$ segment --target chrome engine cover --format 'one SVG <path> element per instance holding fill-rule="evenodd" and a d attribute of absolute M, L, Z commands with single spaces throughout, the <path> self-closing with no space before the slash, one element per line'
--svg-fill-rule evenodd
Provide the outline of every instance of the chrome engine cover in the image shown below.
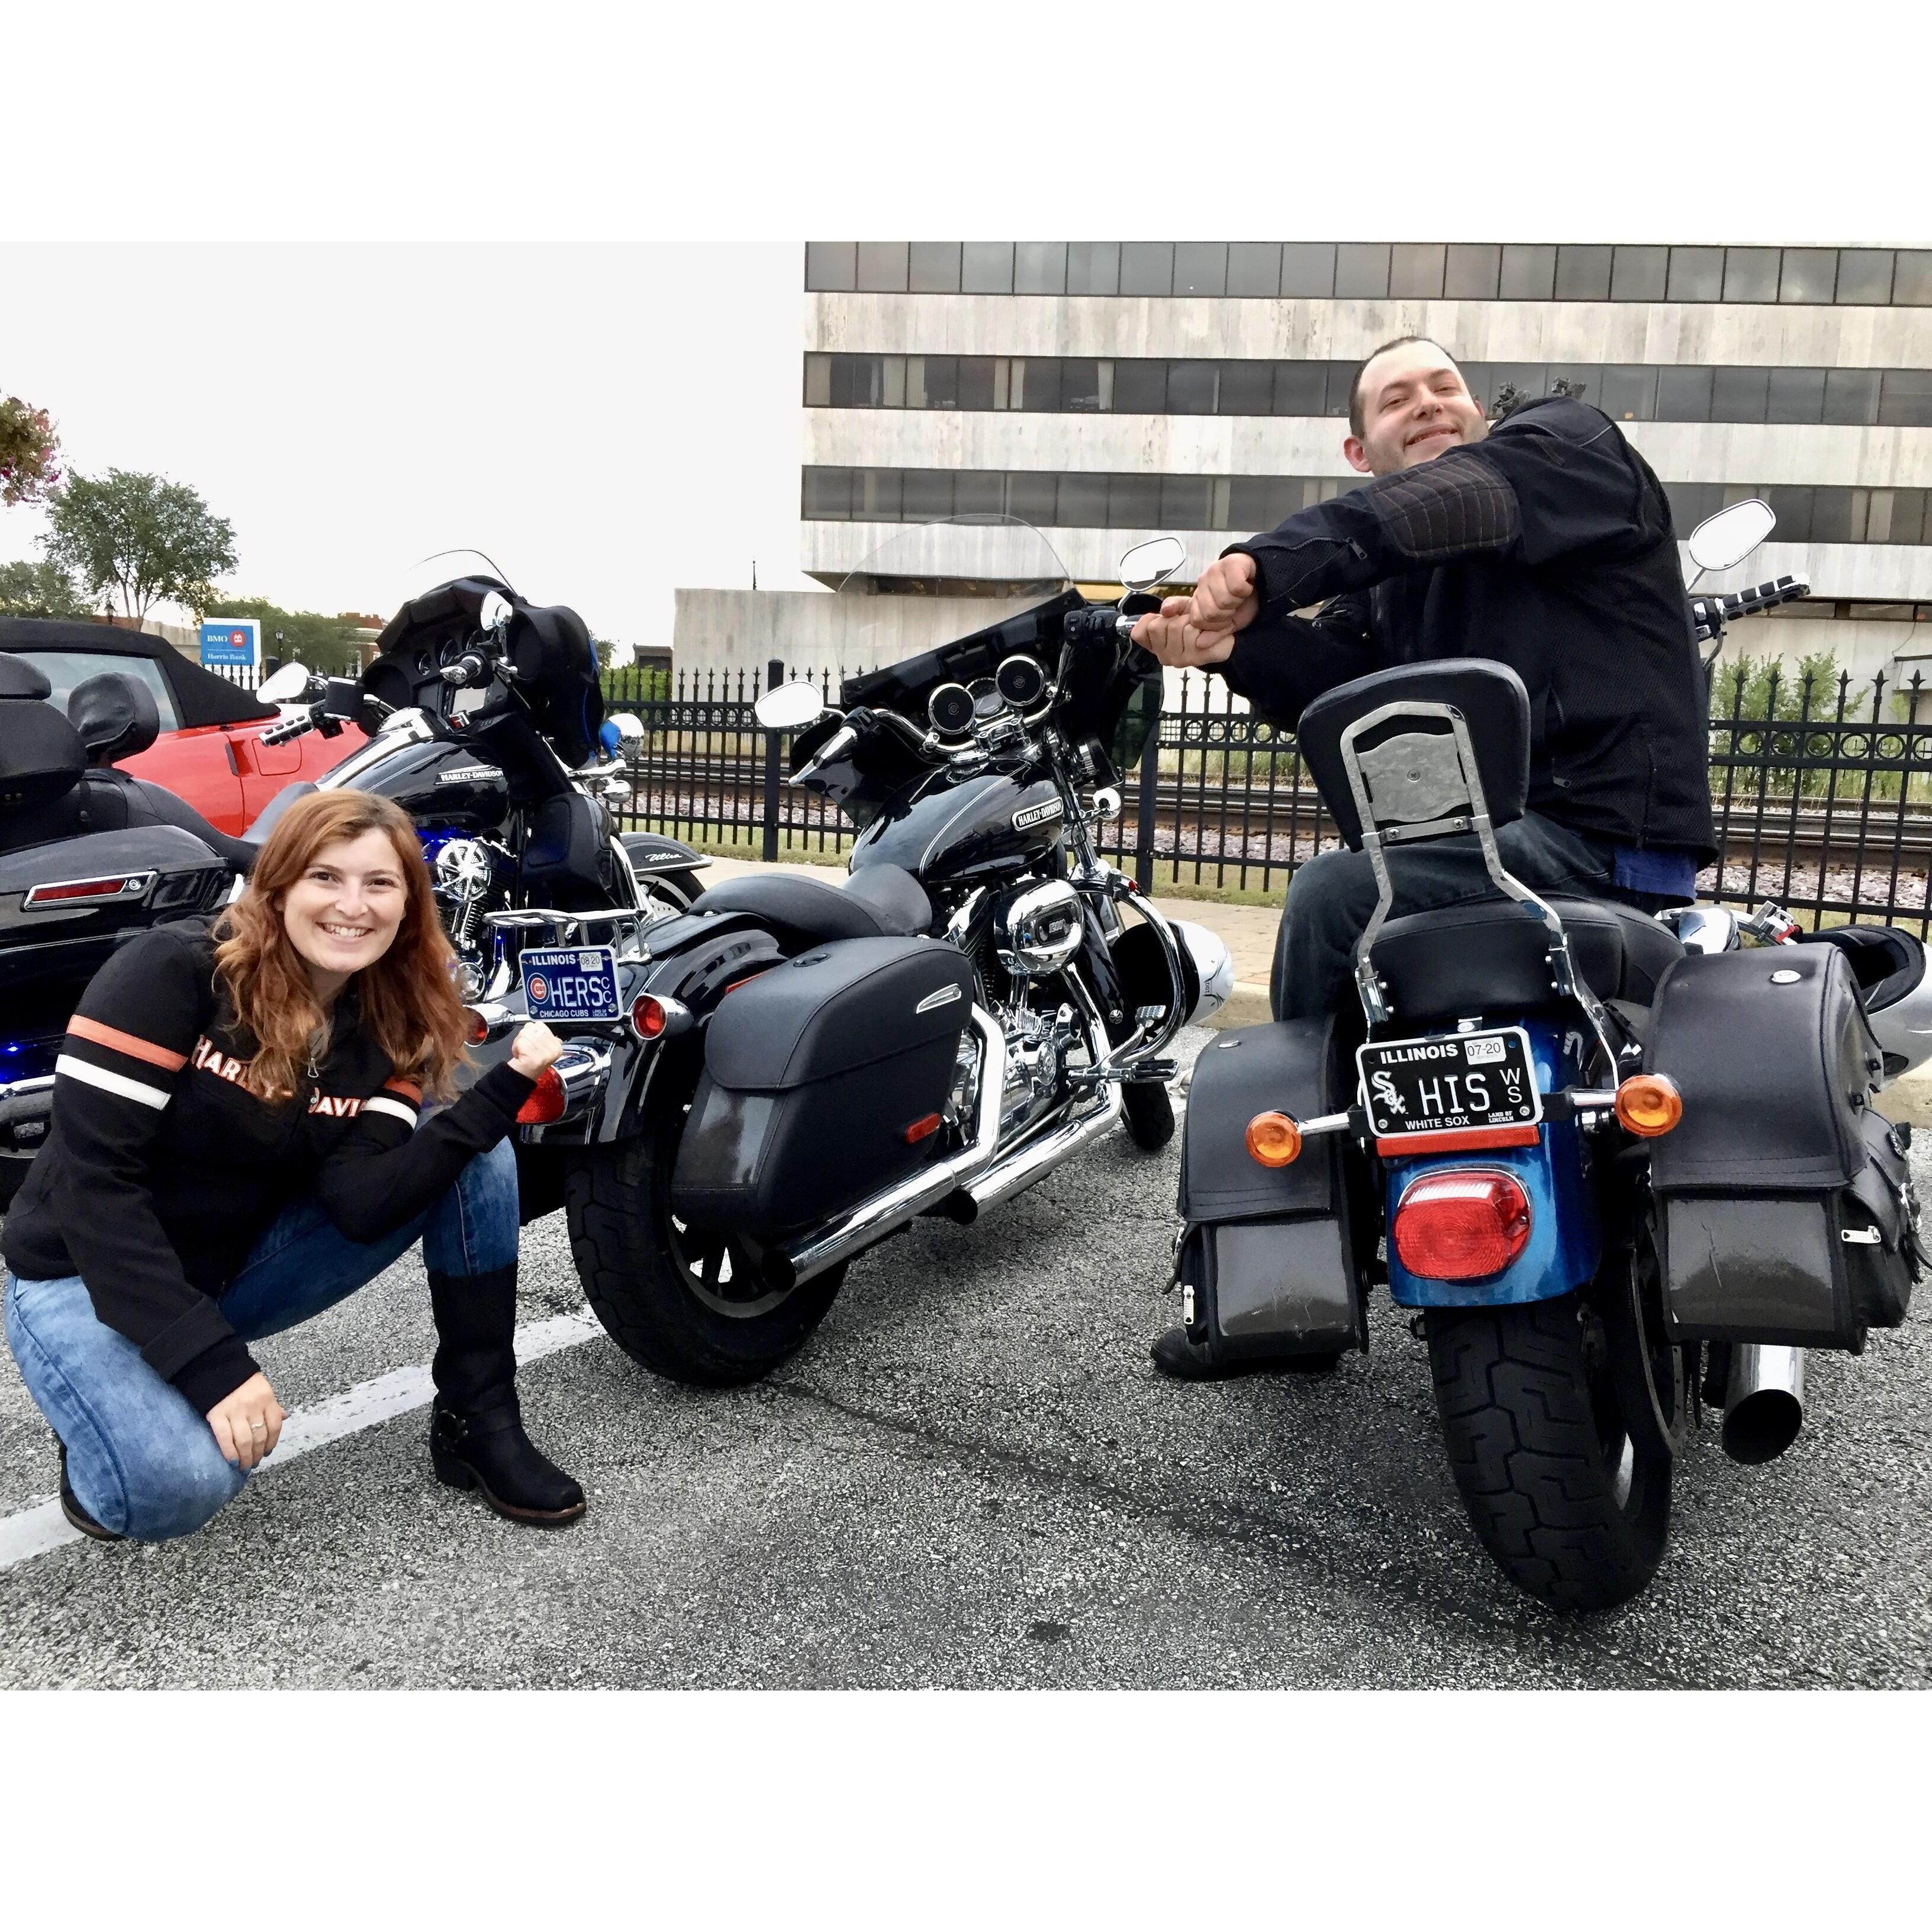
<path fill-rule="evenodd" d="M 1062 969 L 1078 954 L 1085 938 L 1082 900 L 1072 886 L 1061 880 L 1047 880 L 1012 889 L 996 908 L 994 920 L 994 946 L 1000 963 L 1016 982 L 1047 975 Z"/>

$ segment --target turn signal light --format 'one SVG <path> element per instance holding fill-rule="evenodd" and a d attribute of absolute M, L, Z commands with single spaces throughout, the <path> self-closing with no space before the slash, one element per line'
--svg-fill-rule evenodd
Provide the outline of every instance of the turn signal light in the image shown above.
<path fill-rule="evenodd" d="M 1530 1238 L 1532 1214 L 1526 1192 L 1512 1174 L 1498 1171 L 1449 1171 L 1427 1174 L 1412 1184 L 1400 1199 L 1391 1232 L 1396 1256 L 1409 1274 L 1428 1280 L 1451 1281 L 1478 1280 L 1499 1274 L 1520 1255 Z"/>
<path fill-rule="evenodd" d="M 553 1064 L 538 1076 L 532 1090 L 519 1108 L 515 1118 L 519 1125 L 548 1125 L 560 1119 L 566 1108 L 566 1090 L 561 1077 Z"/>
<path fill-rule="evenodd" d="M 465 1036 L 466 1043 L 474 1046 L 487 1042 L 489 1033 L 489 1024 L 482 1015 L 473 1009 L 465 1008 L 466 1028 Z"/>
<path fill-rule="evenodd" d="M 632 1027 L 641 1040 L 653 1040 L 659 1037 L 665 1032 L 669 1017 L 662 1000 L 649 994 L 640 995 L 633 1004 L 630 1012 Z"/>
<path fill-rule="evenodd" d="M 1294 1163 L 1302 1150 L 1303 1137 L 1298 1124 L 1291 1118 L 1276 1111 L 1261 1114 L 1251 1119 L 1246 1132 L 1246 1145 L 1252 1159 L 1265 1167 L 1278 1168 Z"/>
<path fill-rule="evenodd" d="M 1673 1082 L 1661 1074 L 1639 1074 L 1623 1080 L 1616 1090 L 1613 1108 L 1618 1122 L 1628 1132 L 1642 1138 L 1658 1137 L 1670 1132 L 1680 1123 L 1684 1109 L 1681 1093 Z"/>

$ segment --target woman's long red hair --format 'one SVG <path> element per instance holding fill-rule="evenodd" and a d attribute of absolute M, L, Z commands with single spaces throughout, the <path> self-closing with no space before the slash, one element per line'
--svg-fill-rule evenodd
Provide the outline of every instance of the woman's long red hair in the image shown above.
<path fill-rule="evenodd" d="M 248 1090 L 267 1101 L 285 1100 L 295 1093 L 298 1069 L 326 1022 L 303 961 L 289 938 L 282 916 L 284 896 L 325 846 L 380 830 L 393 845 L 406 888 L 406 909 L 389 950 L 352 980 L 362 1026 L 389 1058 L 395 1070 L 436 1096 L 447 1096 L 462 1055 L 467 1024 L 454 977 L 454 954 L 436 914 L 429 874 L 412 820 L 389 800 L 345 789 L 314 793 L 291 806 L 273 828 L 254 866 L 247 889 L 215 926 L 217 974 L 238 1025 L 254 1036 L 258 1048 L 243 1078 Z"/>

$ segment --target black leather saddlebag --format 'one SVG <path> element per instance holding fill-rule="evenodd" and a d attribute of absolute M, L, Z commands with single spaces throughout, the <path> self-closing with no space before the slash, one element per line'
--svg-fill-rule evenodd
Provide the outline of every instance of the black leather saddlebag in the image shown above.
<path fill-rule="evenodd" d="M 1668 1309 L 1683 1338 L 1858 1349 L 1868 1328 L 1900 1324 L 1922 1264 L 1902 1136 L 1868 1105 L 1882 1064 L 1844 953 L 1832 946 L 1792 946 L 1688 957 L 1670 970 L 1658 994 L 1646 1064 L 1676 1081 L 1684 1098 L 1681 1124 L 1653 1144 L 1651 1176 L 1658 1204 Z"/>
<path fill-rule="evenodd" d="M 927 1125 L 947 1106 L 972 998 L 971 965 L 958 949 L 940 941 L 913 938 L 855 939 L 826 944 L 764 972 L 725 997 L 707 1028 L 705 1064 L 674 1172 L 673 1207 L 689 1223 L 765 1240 L 815 1226 L 932 1163 L 946 1137 Z"/>
<path fill-rule="evenodd" d="M 1339 1023 L 1333 1019 L 1291 1021 L 1222 1031 L 1197 1060 L 1188 1094 L 1179 1206 L 1185 1224 L 1178 1274 L 1190 1336 L 1224 1360 L 1290 1354 L 1328 1354 L 1366 1346 L 1364 1299 L 1353 1222 L 1366 1218 L 1359 1186 L 1352 1204 L 1346 1136 L 1322 1136 L 1308 1142 L 1299 1160 L 1285 1168 L 1264 1168 L 1246 1151 L 1246 1128 L 1256 1114 L 1276 1110 L 1302 1120 L 1344 1108 L 1353 1090 L 1351 1066 Z"/>

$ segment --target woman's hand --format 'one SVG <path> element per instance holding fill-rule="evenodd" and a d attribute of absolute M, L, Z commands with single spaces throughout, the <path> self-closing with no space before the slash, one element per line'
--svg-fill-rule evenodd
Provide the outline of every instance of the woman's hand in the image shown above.
<path fill-rule="evenodd" d="M 224 1457 L 245 1471 L 252 1469 L 275 1448 L 286 1414 L 266 1376 L 257 1372 L 207 1413 L 206 1418 Z"/>
<path fill-rule="evenodd" d="M 520 1030 L 512 1045 L 508 1063 L 514 1070 L 534 1080 L 556 1061 L 562 1051 L 562 1043 L 547 1025 L 540 1022 L 530 1022 Z"/>

